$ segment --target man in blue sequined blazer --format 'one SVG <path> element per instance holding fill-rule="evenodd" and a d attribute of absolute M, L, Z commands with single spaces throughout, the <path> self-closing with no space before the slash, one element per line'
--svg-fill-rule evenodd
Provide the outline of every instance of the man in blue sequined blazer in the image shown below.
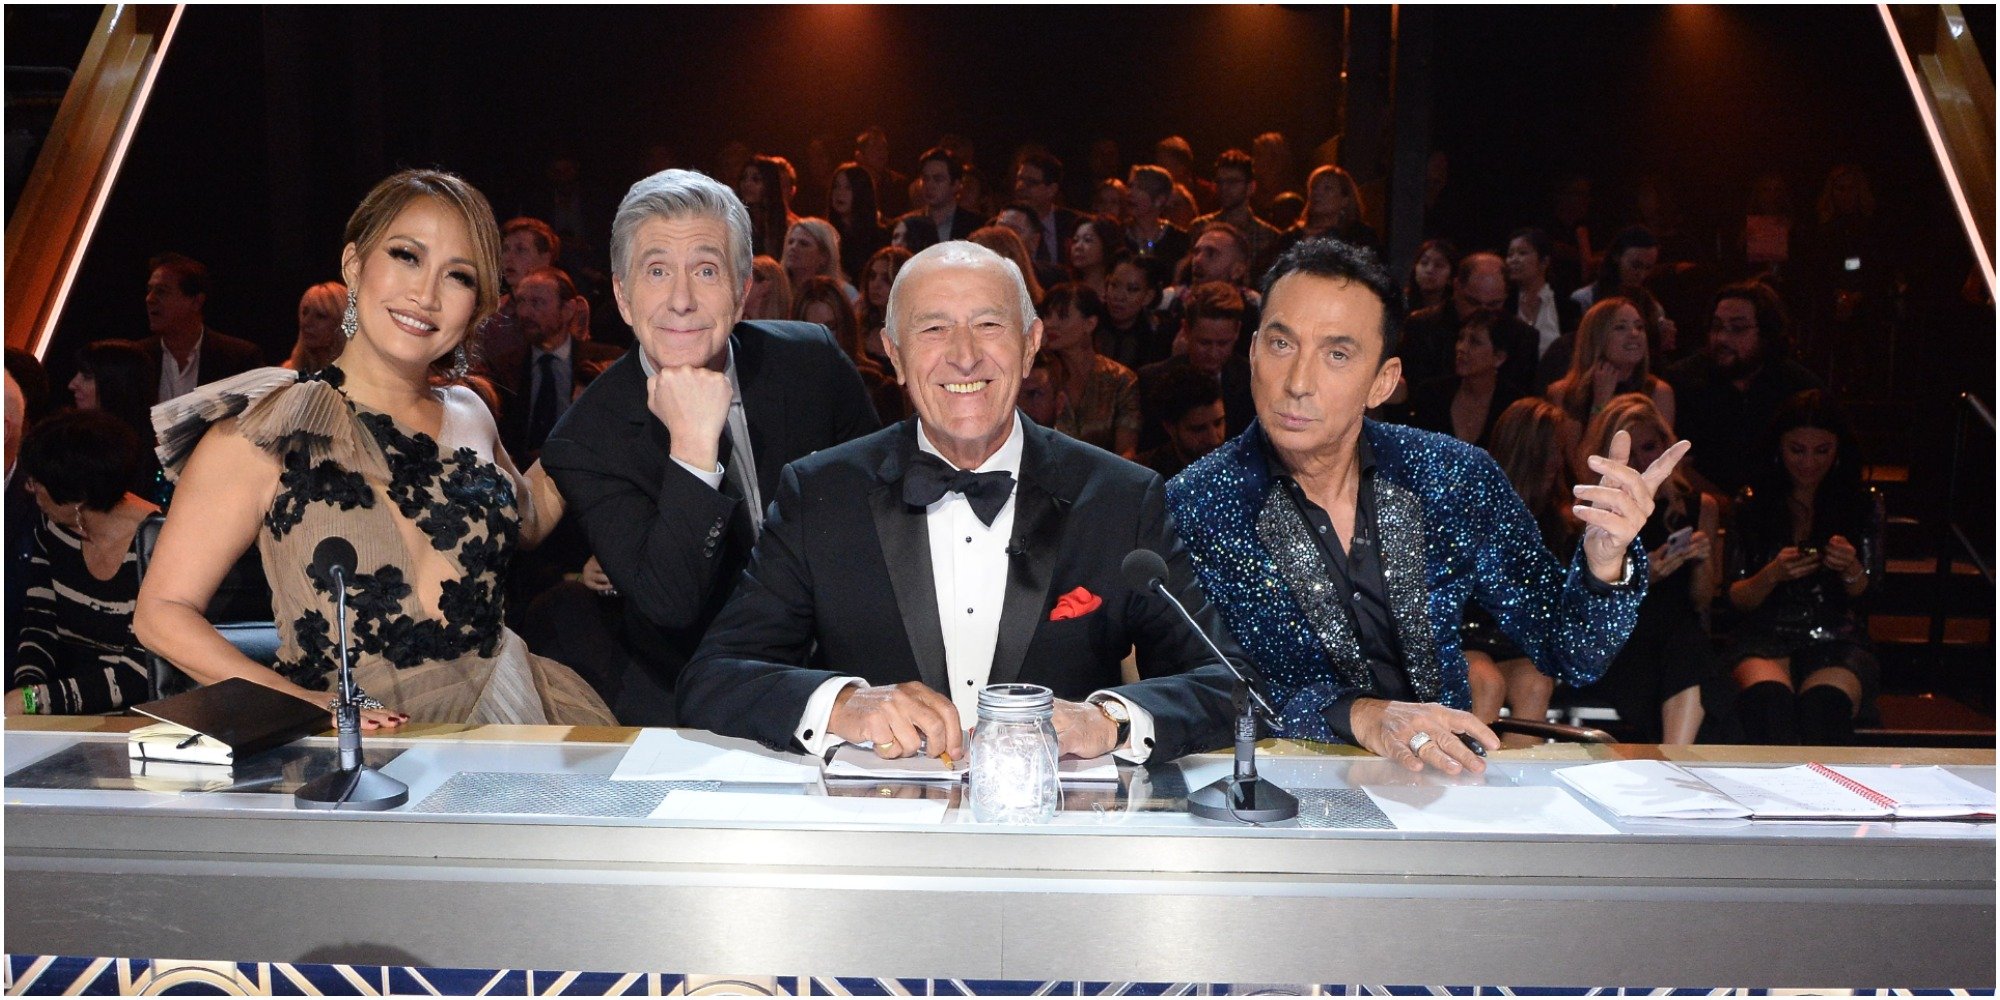
<path fill-rule="evenodd" d="M 1598 679 L 1630 634 L 1647 579 L 1645 550 L 1634 540 L 1652 509 L 1654 492 L 1688 448 L 1678 443 L 1642 474 L 1625 465 L 1630 443 L 1621 433 L 1607 455 L 1589 459 L 1601 481 L 1577 487 L 1577 515 L 1587 528 L 1575 560 L 1566 568 L 1546 549 L 1536 524 L 1496 463 L 1482 451 L 1448 436 L 1367 420 L 1363 413 L 1390 397 L 1401 373 L 1395 354 L 1403 308 L 1397 285 L 1371 253 L 1331 239 L 1305 240 L 1283 254 L 1264 279 L 1265 311 L 1250 352 L 1257 419 L 1244 433 L 1184 471 L 1168 485 L 1168 502 L 1211 600 L 1264 675 L 1291 737 L 1356 743 L 1413 770 L 1479 771 L 1484 765 L 1457 734 L 1499 747 L 1493 731 L 1465 710 L 1470 698 L 1458 631 L 1468 598 L 1484 606 L 1545 673 L 1579 685 Z"/>

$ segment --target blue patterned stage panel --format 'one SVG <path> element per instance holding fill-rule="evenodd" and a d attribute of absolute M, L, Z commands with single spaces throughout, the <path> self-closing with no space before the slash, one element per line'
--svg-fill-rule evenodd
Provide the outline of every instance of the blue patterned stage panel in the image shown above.
<path fill-rule="evenodd" d="M 1994 996 L 1994 990 L 1784 990 L 1515 987 L 1434 987 L 1382 985 L 1299 985 L 1256 983 L 1164 983 L 861 978 L 802 976 L 738 976 L 412 968 L 313 964 L 205 962 L 155 959 L 82 958 L 8 955 L 5 962 L 6 995 L 155 996 L 697 996 L 934 997 L 1032 996 L 1042 997 L 1303 996 L 1396 997 L 1725 997 L 1835 994 L 1862 997 L 1925 997 Z"/>

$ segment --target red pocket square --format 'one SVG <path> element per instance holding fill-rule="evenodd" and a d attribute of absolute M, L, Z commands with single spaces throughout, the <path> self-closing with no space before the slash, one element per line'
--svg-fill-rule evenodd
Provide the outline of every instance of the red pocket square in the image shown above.
<path fill-rule="evenodd" d="M 1080 586 L 1060 597 L 1048 620 L 1053 622 L 1079 618 L 1094 612 L 1103 604 L 1101 598 Z"/>

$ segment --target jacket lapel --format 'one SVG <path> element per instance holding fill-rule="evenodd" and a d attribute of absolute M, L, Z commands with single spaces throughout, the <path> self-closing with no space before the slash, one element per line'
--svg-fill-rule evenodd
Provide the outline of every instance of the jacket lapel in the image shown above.
<path fill-rule="evenodd" d="M 1374 679 L 1361 653 L 1353 621 L 1335 585 L 1330 581 L 1311 527 L 1281 486 L 1274 483 L 1266 489 L 1264 502 L 1257 518 L 1256 534 L 1265 551 L 1270 554 L 1280 577 L 1303 613 L 1305 621 L 1326 652 L 1332 668 L 1347 689 L 1365 691 L 1374 689 Z"/>
<path fill-rule="evenodd" d="M 1378 473 L 1373 479 L 1378 533 L 1388 599 L 1402 649 L 1405 670 L 1415 701 L 1436 702 L 1442 689 L 1438 658 L 1427 612 L 1425 537 L 1421 501 L 1416 494 Z"/>
<path fill-rule="evenodd" d="M 911 651 L 921 679 L 936 691 L 949 694 L 949 683 L 930 552 L 927 521 L 921 509 L 911 509 L 902 499 L 900 483 L 911 454 L 916 450 L 914 419 L 906 421 L 890 452 L 877 471 L 878 483 L 868 496 L 881 550 Z"/>
<path fill-rule="evenodd" d="M 1012 538 L 1008 547 L 1009 569 L 989 683 L 1011 683 L 1018 678 L 1029 647 L 1042 623 L 1060 547 L 1065 514 L 1071 502 L 1063 485 L 1059 483 L 1043 437 L 1045 430 L 1023 420 L 1024 444 L 1022 470 L 1014 500 L 1016 507 Z"/>

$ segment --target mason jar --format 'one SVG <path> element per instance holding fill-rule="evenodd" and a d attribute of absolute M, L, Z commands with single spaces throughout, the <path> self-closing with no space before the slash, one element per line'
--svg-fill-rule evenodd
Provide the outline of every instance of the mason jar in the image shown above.
<path fill-rule="evenodd" d="M 985 687 L 978 695 L 978 720 L 969 751 L 969 791 L 974 818 L 982 822 L 1013 823 L 1045 823 L 1059 810 L 1060 792 L 1057 769 L 1058 743 L 1053 724 L 1054 693 L 1047 687 L 1028 684 L 995 684 Z"/>

